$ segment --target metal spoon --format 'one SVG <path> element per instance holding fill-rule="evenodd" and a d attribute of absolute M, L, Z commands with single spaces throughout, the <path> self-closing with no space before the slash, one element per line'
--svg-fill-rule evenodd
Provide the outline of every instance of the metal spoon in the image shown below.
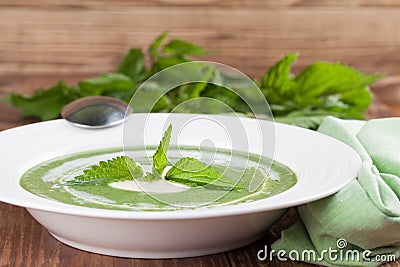
<path fill-rule="evenodd" d="M 129 105 L 121 101 L 111 97 L 99 96 L 89 96 L 74 101 L 65 106 L 61 112 L 61 117 L 75 126 L 83 128 L 104 128 L 114 126 L 121 123 L 126 119 L 124 118 L 133 112 Z"/>

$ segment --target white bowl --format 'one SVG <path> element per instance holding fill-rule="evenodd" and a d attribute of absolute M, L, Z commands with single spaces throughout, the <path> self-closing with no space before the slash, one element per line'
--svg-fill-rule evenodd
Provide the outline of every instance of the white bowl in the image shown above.
<path fill-rule="evenodd" d="M 124 125 L 98 130 L 90 130 L 73 127 L 63 120 L 57 120 L 32 124 L 0 132 L 0 201 L 25 207 L 39 223 L 46 227 L 53 236 L 64 243 L 77 248 L 98 253 L 116 256 L 140 258 L 172 258 L 196 256 L 220 252 L 243 246 L 259 238 L 269 227 L 282 216 L 287 208 L 323 198 L 337 192 L 356 177 L 361 164 L 358 154 L 345 144 L 337 140 L 313 131 L 277 123 L 244 118 L 239 118 L 241 124 L 247 131 L 249 140 L 248 151 L 252 153 L 260 153 L 263 143 L 254 131 L 259 124 L 266 129 L 275 129 L 275 151 L 265 152 L 267 156 L 273 156 L 275 160 L 287 165 L 297 174 L 298 181 L 295 186 L 275 196 L 254 202 L 214 208 L 157 212 L 148 212 L 108 210 L 69 205 L 46 199 L 27 192 L 19 184 L 20 177 L 28 169 L 44 161 L 73 153 L 97 149 L 123 146 Z M 162 127 L 167 121 L 174 122 L 190 121 L 197 115 L 179 114 L 135 114 L 130 116 L 129 121 L 134 124 L 147 129 L 145 143 L 151 145 L 157 145 L 162 134 Z M 226 123 L 235 123 L 231 117 L 212 115 L 200 115 L 205 118 Z M 185 141 L 196 145 L 197 124 L 192 130 L 188 124 L 189 138 Z M 215 145 L 222 148 L 227 146 L 225 141 L 216 139 Z"/>

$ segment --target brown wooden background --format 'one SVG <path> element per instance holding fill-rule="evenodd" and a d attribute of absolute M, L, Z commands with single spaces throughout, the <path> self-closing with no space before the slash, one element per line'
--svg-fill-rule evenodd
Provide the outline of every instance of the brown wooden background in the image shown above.
<path fill-rule="evenodd" d="M 231 65 L 252 76 L 259 77 L 274 62 L 288 52 L 300 52 L 300 58 L 295 67 L 295 71 L 316 60 L 342 61 L 368 73 L 383 72 L 395 77 L 400 75 L 400 1 L 396 0 L 234 0 L 141 0 L 137 1 L 121 0 L 71 0 L 67 1 L 37 0 L 0 0 L 0 95 L 13 91 L 29 93 L 35 88 L 50 85 L 60 79 L 73 83 L 84 77 L 89 77 L 114 70 L 122 55 L 131 47 L 139 47 L 146 48 L 151 41 L 163 31 L 168 30 L 171 38 L 181 38 L 189 40 L 216 52 L 204 58 Z"/>
<path fill-rule="evenodd" d="M 294 68 L 295 73 L 316 60 L 340 61 L 370 74 L 384 71 L 388 75 L 373 87 L 374 91 L 393 113 L 380 113 L 381 101 L 373 107 L 374 117 L 400 113 L 400 0 L 394 0 L 196 0 L 192 1 L 178 0 L 72 0 L 68 1 L 46 0 L 0 0 L 0 97 L 14 91 L 30 94 L 36 88 L 49 86 L 62 79 L 73 85 L 81 79 L 112 71 L 126 51 L 132 47 L 147 48 L 150 42 L 163 31 L 170 31 L 170 38 L 183 38 L 216 52 L 203 58 L 231 65 L 251 76 L 260 77 L 269 66 L 288 52 L 297 52 L 301 55 Z M 0 224 L 2 247 L 0 266 L 28 265 L 33 266 L 42 263 L 46 266 L 59 265 L 75 265 L 79 262 L 120 266 L 128 263 L 132 266 L 141 265 L 178 265 L 195 262 L 189 260 L 151 261 L 128 261 L 87 253 L 79 253 L 55 241 L 21 209 L 2 204 Z M 256 254 L 239 250 L 227 253 L 225 257 L 214 256 L 200 258 L 203 265 L 219 265 L 247 263 L 262 264 L 249 257 Z M 19 113 L 0 102 L 0 130 L 20 124 Z M 256 250 L 266 242 L 261 241 L 249 248 Z M 11 256 L 17 250 L 19 257 Z M 37 241 L 41 247 L 35 247 Z"/>

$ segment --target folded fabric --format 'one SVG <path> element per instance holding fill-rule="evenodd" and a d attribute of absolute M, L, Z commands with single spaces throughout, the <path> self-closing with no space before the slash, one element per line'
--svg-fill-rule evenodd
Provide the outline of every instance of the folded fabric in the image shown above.
<path fill-rule="evenodd" d="M 357 178 L 337 193 L 324 199 L 297 207 L 301 220 L 289 229 L 282 232 L 282 237 L 271 246 L 276 251 L 297 251 L 298 260 L 329 266 L 377 266 L 388 260 L 400 257 L 400 118 L 392 118 L 378 119 L 367 121 L 347 121 L 328 116 L 317 131 L 333 137 L 347 144 L 360 154 L 362 165 Z"/>

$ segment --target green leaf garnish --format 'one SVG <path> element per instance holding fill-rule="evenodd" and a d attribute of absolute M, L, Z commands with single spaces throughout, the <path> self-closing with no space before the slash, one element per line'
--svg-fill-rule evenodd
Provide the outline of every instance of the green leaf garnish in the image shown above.
<path fill-rule="evenodd" d="M 141 178 L 139 178 L 139 180 L 149 182 L 153 181 L 160 180 L 162 179 L 161 175 L 160 175 L 157 173 L 153 173 L 147 172 L 145 176 Z"/>
<path fill-rule="evenodd" d="M 143 171 L 141 167 L 137 165 L 135 161 L 131 158 L 126 156 L 121 156 L 114 158 L 107 161 L 102 161 L 97 165 L 93 166 L 89 169 L 85 170 L 83 174 L 75 177 L 74 179 L 61 184 L 70 186 L 77 185 L 109 184 L 109 183 L 128 180 L 137 179 L 143 177 Z"/>
<path fill-rule="evenodd" d="M 153 156 L 153 173 L 158 173 L 156 174 L 162 175 L 163 172 L 165 168 L 168 164 L 168 161 L 166 153 L 169 147 L 170 139 L 171 139 L 172 125 L 169 125 L 169 126 L 165 132 L 154 155 Z"/>
<path fill-rule="evenodd" d="M 201 162 L 196 159 L 188 157 L 184 157 L 177 162 L 166 174 L 165 179 L 171 181 L 183 184 L 190 186 L 206 186 L 222 188 L 227 188 L 237 190 L 245 189 L 240 185 L 235 185 L 235 183 L 229 180 L 220 173 L 220 172 Z"/>

